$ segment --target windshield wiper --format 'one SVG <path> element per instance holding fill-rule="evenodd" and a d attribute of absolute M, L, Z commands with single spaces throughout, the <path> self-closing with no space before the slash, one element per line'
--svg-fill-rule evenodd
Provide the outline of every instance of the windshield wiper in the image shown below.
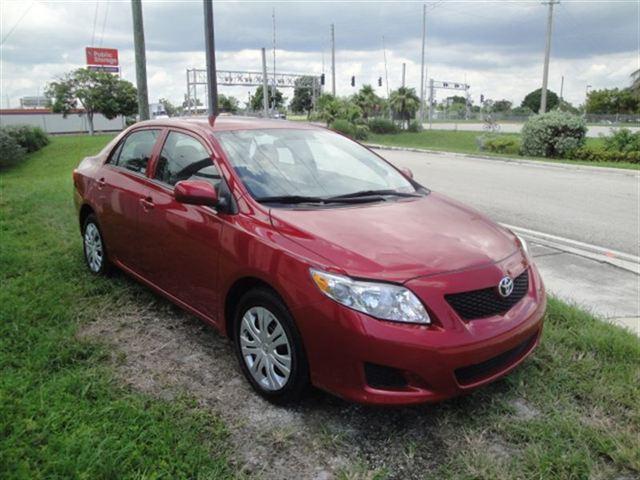
<path fill-rule="evenodd" d="M 391 189 L 382 189 L 380 190 L 366 190 L 330 197 L 328 197 L 332 200 L 349 199 L 353 199 L 362 197 L 381 196 L 387 196 L 410 197 L 420 197 L 421 195 L 417 193 L 403 192 Z"/>
<path fill-rule="evenodd" d="M 258 197 L 255 200 L 261 203 L 294 204 L 319 204 L 342 203 L 362 203 L 374 201 L 382 201 L 383 197 L 379 195 L 368 195 L 364 197 L 318 197 L 294 195 L 283 195 L 281 196 L 276 196 Z"/>

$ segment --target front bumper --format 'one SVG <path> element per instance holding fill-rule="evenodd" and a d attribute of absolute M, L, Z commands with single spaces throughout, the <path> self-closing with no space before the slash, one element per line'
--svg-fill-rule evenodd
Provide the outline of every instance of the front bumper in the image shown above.
<path fill-rule="evenodd" d="M 508 373 L 523 361 L 539 344 L 546 301 L 544 288 L 536 267 L 518 254 L 500 263 L 475 270 L 415 279 L 406 283 L 425 303 L 434 322 L 429 326 L 410 325 L 378 320 L 344 307 L 328 299 L 293 312 L 301 329 L 310 366 L 311 380 L 314 385 L 346 399 L 360 403 L 393 405 L 440 401 L 466 392 L 495 380 Z M 530 280 L 527 295 L 505 314 L 464 322 L 443 298 L 445 294 L 496 285 L 505 273 L 515 276 L 529 269 Z M 400 371 L 407 385 L 384 388 L 373 387 L 365 372 L 365 364 L 379 365 Z"/>

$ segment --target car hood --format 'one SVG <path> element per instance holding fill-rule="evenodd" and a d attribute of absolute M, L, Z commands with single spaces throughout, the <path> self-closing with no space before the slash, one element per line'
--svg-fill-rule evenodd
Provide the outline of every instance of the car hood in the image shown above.
<path fill-rule="evenodd" d="M 480 213 L 442 195 L 433 193 L 420 198 L 401 199 L 375 204 L 359 204 L 342 207 L 315 209 L 270 209 L 272 225 L 282 234 L 306 248 L 327 259 L 329 265 L 355 277 L 403 282 L 416 277 L 472 268 L 500 261 L 514 253 L 519 247 L 515 236 Z"/>

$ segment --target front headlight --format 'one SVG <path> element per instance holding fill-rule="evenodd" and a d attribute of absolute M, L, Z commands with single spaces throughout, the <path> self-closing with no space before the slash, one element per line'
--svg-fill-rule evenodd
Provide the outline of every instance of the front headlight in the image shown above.
<path fill-rule="evenodd" d="M 345 276 L 327 273 L 310 268 L 311 276 L 318 288 L 327 296 L 339 303 L 353 309 L 380 319 L 399 322 L 425 324 L 430 324 L 431 320 L 426 310 L 420 301 L 410 290 L 398 285 L 374 282 L 357 281 Z"/>

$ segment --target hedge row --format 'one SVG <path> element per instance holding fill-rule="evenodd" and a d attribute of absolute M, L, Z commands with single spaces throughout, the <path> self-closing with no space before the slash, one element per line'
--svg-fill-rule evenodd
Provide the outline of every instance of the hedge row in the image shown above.
<path fill-rule="evenodd" d="M 0 128 L 0 168 L 6 168 L 19 163 L 24 159 L 26 153 L 34 152 L 40 149 L 49 143 L 49 139 L 46 133 L 40 127 L 24 126 L 6 126 Z"/>

